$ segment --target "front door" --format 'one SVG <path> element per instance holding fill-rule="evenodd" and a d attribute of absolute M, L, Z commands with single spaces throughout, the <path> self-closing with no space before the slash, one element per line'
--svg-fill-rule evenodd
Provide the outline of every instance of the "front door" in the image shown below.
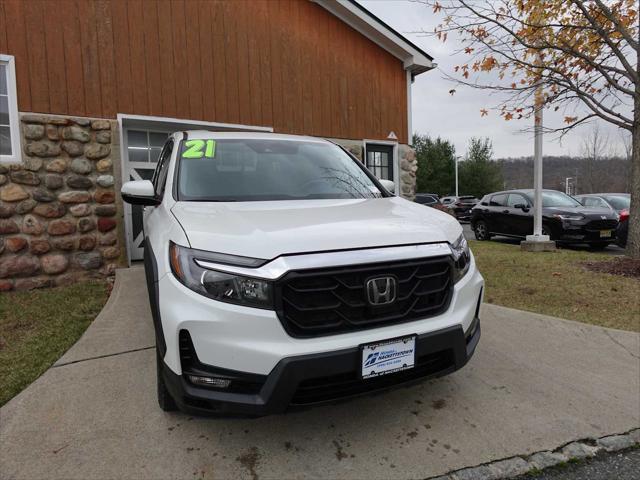
<path fill-rule="evenodd" d="M 484 215 L 488 220 L 490 233 L 501 233 L 508 234 L 509 232 L 504 222 L 507 211 L 507 194 L 496 194 L 491 197 L 489 203 L 488 212 Z"/>
<path fill-rule="evenodd" d="M 524 237 L 533 233 L 533 216 L 528 202 L 523 195 L 516 193 L 509 193 L 507 204 L 509 212 L 507 216 L 505 224 L 510 228 L 510 232 L 504 232 Z"/>
<path fill-rule="evenodd" d="M 366 147 L 365 166 L 379 179 L 394 181 L 394 146 L 392 145 L 367 143 Z"/>

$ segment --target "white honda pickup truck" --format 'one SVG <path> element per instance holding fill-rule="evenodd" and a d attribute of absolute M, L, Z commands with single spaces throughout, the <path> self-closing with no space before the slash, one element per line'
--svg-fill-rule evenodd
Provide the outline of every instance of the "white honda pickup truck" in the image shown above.
<path fill-rule="evenodd" d="M 171 134 L 161 153 L 153 179 L 127 182 L 121 189 L 123 201 L 144 206 L 145 269 L 156 339 L 158 400 L 161 409 L 197 413 L 262 415 L 286 411 L 289 407 L 333 401 L 448 374 L 464 366 L 473 354 L 480 337 L 479 313 L 484 283 L 457 221 L 450 215 L 394 196 L 393 182 L 377 180 L 354 156 L 330 141 L 309 137 L 256 133 L 190 131 Z"/>

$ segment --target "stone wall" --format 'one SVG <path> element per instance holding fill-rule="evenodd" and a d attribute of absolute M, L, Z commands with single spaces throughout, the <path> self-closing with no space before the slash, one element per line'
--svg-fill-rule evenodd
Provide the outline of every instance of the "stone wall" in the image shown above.
<path fill-rule="evenodd" d="M 116 190 L 114 172 L 114 157 L 118 158 L 116 123 L 108 120 L 21 114 L 22 163 L 15 165 L 0 165 L 0 291 L 37 288 L 70 283 L 88 278 L 112 275 L 116 267 L 122 263 L 124 250 L 121 232 L 121 206 L 116 203 Z"/>
<path fill-rule="evenodd" d="M 400 194 L 405 198 L 414 201 L 416 190 L 416 174 L 418 167 L 417 157 L 416 156 L 415 151 L 410 145 L 400 144 L 398 150 L 400 170 Z"/>

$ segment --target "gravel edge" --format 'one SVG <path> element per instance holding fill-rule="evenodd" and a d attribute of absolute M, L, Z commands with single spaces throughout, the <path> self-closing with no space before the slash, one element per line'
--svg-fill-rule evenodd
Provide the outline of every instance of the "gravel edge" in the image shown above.
<path fill-rule="evenodd" d="M 609 435 L 599 438 L 587 438 L 570 442 L 559 447 L 552 451 L 546 450 L 527 455 L 515 456 L 453 471 L 444 475 L 429 477 L 425 480 L 496 480 L 513 478 L 532 472 L 536 472 L 568 462 L 593 457 L 602 452 L 615 452 L 634 447 L 640 446 L 640 428 L 636 428 L 620 434 Z"/>

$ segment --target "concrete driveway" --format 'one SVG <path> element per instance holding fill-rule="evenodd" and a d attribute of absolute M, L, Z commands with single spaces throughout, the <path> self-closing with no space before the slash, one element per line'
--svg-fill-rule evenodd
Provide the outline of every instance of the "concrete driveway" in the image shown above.
<path fill-rule="evenodd" d="M 156 406 L 153 338 L 142 269 L 118 270 L 115 289 L 106 307 L 79 342 L 58 363 L 0 410 L 0 478 L 30 479 L 179 478 L 191 479 L 230 478 L 266 479 L 309 478 L 424 478 L 467 466 L 556 447 L 576 439 L 627 431 L 640 425 L 640 340 L 638 334 L 605 329 L 485 304 L 482 313 L 483 336 L 475 357 L 464 369 L 448 377 L 407 388 L 331 406 L 258 419 L 203 419 L 178 413 L 166 414 Z"/>

